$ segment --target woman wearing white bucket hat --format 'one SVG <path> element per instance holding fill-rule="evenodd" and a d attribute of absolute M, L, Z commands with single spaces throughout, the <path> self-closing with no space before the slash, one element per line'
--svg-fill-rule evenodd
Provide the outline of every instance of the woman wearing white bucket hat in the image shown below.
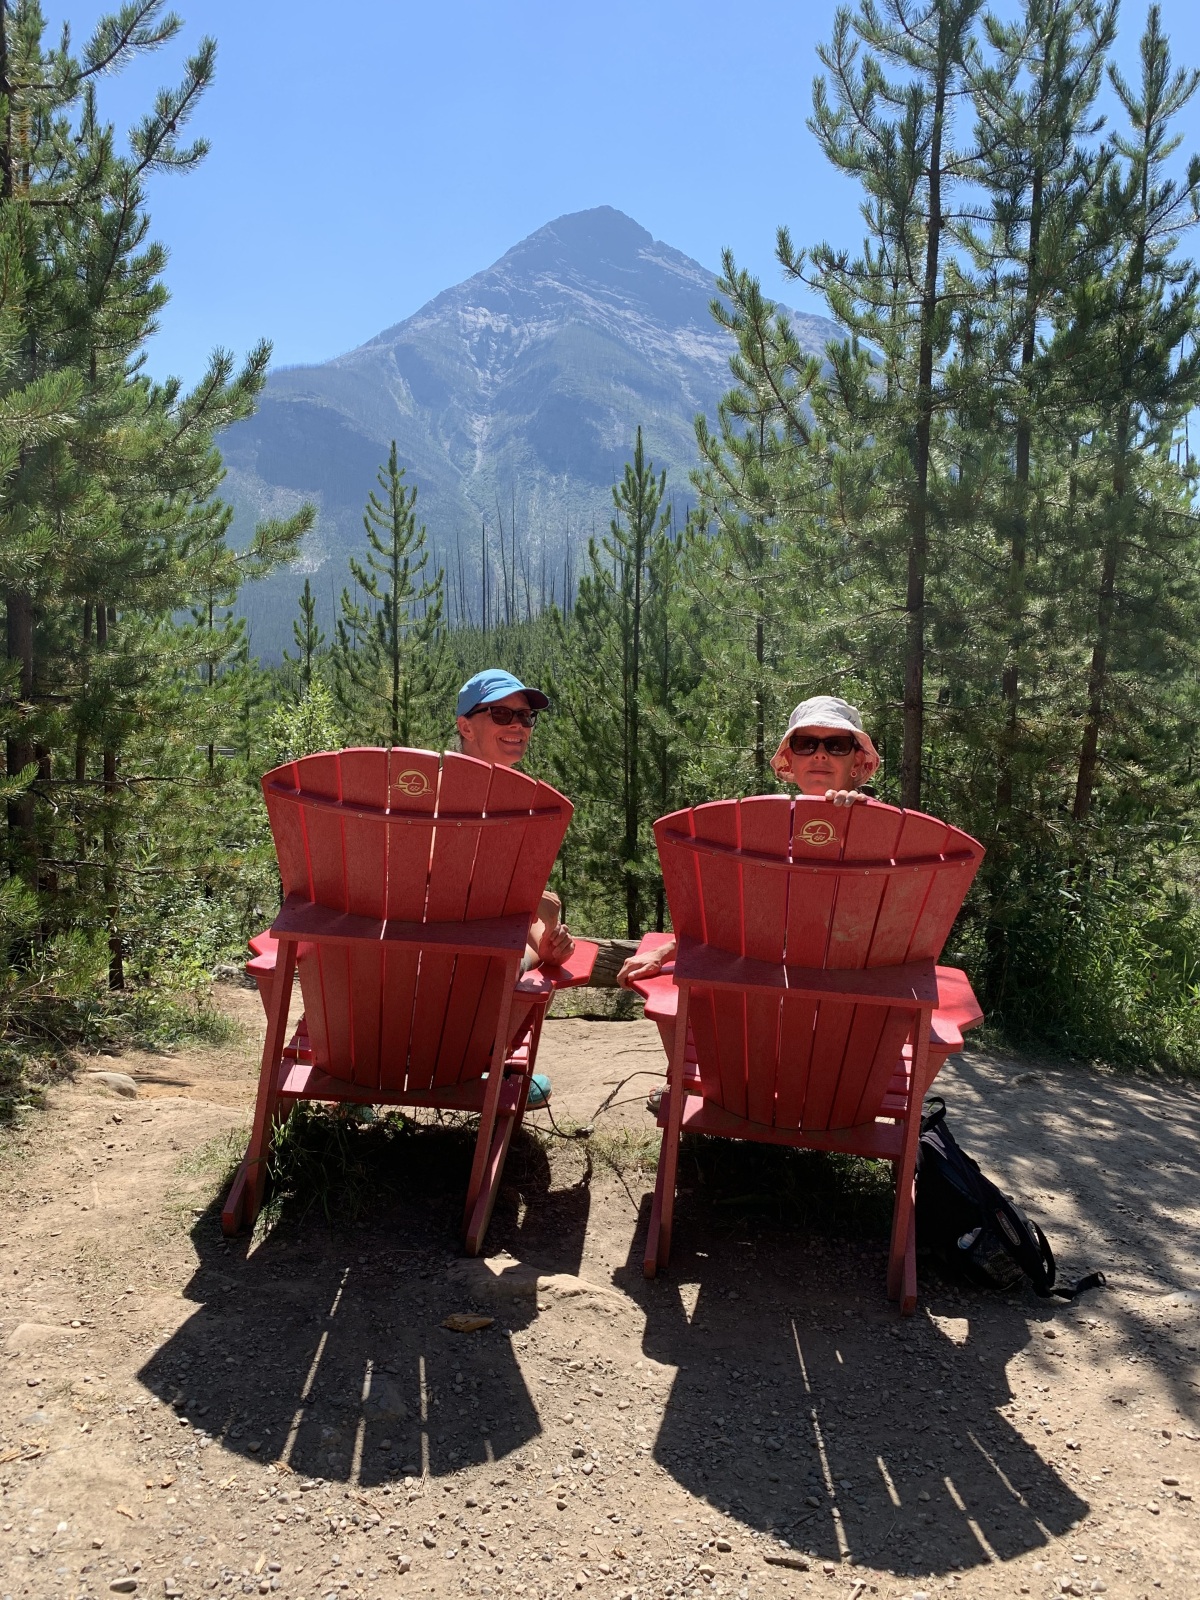
<path fill-rule="evenodd" d="M 826 798 L 836 805 L 850 805 L 866 797 L 859 793 L 859 786 L 868 781 L 880 767 L 880 758 L 871 738 L 864 731 L 859 710 L 840 698 L 829 696 L 813 696 L 796 707 L 770 764 L 778 777 L 797 786 L 803 795 Z"/>
<path fill-rule="evenodd" d="M 770 764 L 780 780 L 795 785 L 803 795 L 849 806 L 868 797 L 858 791 L 878 771 L 881 761 L 872 740 L 864 731 L 859 710 L 840 698 L 821 694 L 808 699 L 795 708 Z M 628 958 L 616 978 L 619 986 L 628 987 L 633 980 L 655 976 L 675 953 L 676 941 L 670 937 L 662 945 Z"/>

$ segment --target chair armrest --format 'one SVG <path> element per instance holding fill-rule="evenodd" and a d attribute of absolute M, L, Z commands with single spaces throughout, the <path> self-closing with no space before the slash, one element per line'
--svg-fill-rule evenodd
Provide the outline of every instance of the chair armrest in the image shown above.
<path fill-rule="evenodd" d="M 577 939 L 573 952 L 566 962 L 556 965 L 542 964 L 532 968 L 521 976 L 516 986 L 516 993 L 530 997 L 548 997 L 559 989 L 585 985 L 589 982 L 599 947 L 594 942 Z"/>
<path fill-rule="evenodd" d="M 935 1012 L 931 1020 L 930 1043 L 931 1051 L 939 1056 L 943 1054 L 957 1054 L 963 1047 L 963 1040 L 960 1028 L 943 1013 Z"/>
<path fill-rule="evenodd" d="M 965 974 L 961 970 L 938 966 L 936 972 L 938 985 L 939 1003 L 932 1017 L 931 1043 L 952 1053 L 962 1049 L 962 1032 L 982 1022 L 983 1014 Z M 645 1015 L 652 1020 L 672 1020 L 677 1016 L 679 992 L 671 976 L 674 963 L 668 962 L 660 975 L 636 981 L 629 986 L 646 1000 Z M 661 939 L 662 935 L 648 935 L 650 941 Z"/>
<path fill-rule="evenodd" d="M 671 961 L 662 963 L 661 968 L 649 978 L 635 978 L 629 987 L 646 1001 L 659 994 L 655 986 L 665 978 L 669 981 L 671 975 L 675 970 L 675 961 L 673 956 Z M 633 956 L 650 955 L 651 950 L 661 950 L 671 935 L 666 933 L 642 933 Z M 670 1016 L 675 1015 L 675 1005 L 673 1001 Z M 668 984 L 673 990 L 675 984 Z M 650 1011 L 646 1011 L 646 1016 L 650 1016 Z M 656 1005 L 661 1002 L 656 998 Z"/>
<path fill-rule="evenodd" d="M 649 978 L 636 981 L 629 986 L 645 999 L 645 1016 L 652 1021 L 675 1021 L 678 1011 L 679 991 L 670 972 L 664 969 L 662 973 Z M 674 963 L 667 963 L 668 967 L 672 967 Z"/>
<path fill-rule="evenodd" d="M 585 985 L 589 983 L 598 951 L 598 945 L 591 941 L 580 939 L 575 941 L 574 949 L 566 961 L 558 965 L 543 964 L 540 969 L 550 981 L 555 989 Z"/>
<path fill-rule="evenodd" d="M 951 1024 L 960 1034 L 984 1021 L 984 1016 L 965 973 L 959 969 L 949 967 L 937 966 L 936 971 L 938 990 L 938 1005 L 934 1015 L 935 1024 Z"/>

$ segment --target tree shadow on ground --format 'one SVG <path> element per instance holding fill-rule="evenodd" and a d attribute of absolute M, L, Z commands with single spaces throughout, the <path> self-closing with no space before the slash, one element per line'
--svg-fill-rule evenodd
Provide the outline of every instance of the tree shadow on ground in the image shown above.
<path fill-rule="evenodd" d="M 320 1198 L 333 1221 L 325 1219 L 310 1184 L 274 1206 L 274 1222 L 260 1243 L 222 1238 L 219 1217 L 224 1188 L 191 1230 L 200 1262 L 185 1291 L 198 1310 L 143 1366 L 138 1377 L 204 1439 L 259 1460 L 282 1459 L 297 1474 L 370 1486 L 407 1476 L 441 1476 L 486 1462 L 498 1462 L 534 1439 L 541 1428 L 508 1336 L 536 1315 L 535 1306 L 507 1308 L 507 1323 L 464 1335 L 440 1326 L 446 1315 L 468 1309 L 444 1271 L 461 1253 L 461 1211 L 474 1145 L 473 1128 L 457 1126 L 391 1126 L 354 1129 L 351 1163 L 327 1184 Z M 588 1181 L 552 1193 L 550 1164 L 539 1140 L 522 1130 L 511 1146 L 489 1236 L 518 1251 L 550 1206 L 560 1270 L 578 1271 L 591 1201 Z"/>
<path fill-rule="evenodd" d="M 1031 1340 L 1029 1321 L 1054 1314 L 1032 1296 L 991 1297 L 940 1281 L 924 1263 L 921 1305 L 913 1318 L 901 1319 L 886 1298 L 887 1243 L 891 1212 L 890 1168 L 851 1159 L 715 1140 L 685 1141 L 669 1273 L 648 1284 L 639 1275 L 648 1203 L 621 1283 L 646 1310 L 646 1354 L 678 1369 L 653 1455 L 689 1492 L 823 1562 L 871 1564 L 905 1574 L 937 1574 L 1021 1555 L 1072 1529 L 1089 1506 L 1054 1464 L 1032 1447 L 1000 1412 L 1010 1397 L 1005 1366 Z"/>

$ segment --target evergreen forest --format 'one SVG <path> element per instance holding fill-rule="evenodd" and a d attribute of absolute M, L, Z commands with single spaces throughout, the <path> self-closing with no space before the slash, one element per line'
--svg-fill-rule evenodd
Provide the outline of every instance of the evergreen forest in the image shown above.
<path fill-rule="evenodd" d="M 968 969 L 995 1038 L 1111 1062 L 1200 1071 L 1200 751 L 1200 524 L 1188 425 L 1200 397 L 1200 277 L 1189 250 L 1200 207 L 1200 158 L 1181 147 L 1178 125 L 1200 73 L 1176 62 L 1153 6 L 1129 77 L 1111 63 L 1118 8 L 1091 0 L 1022 0 L 999 16 L 978 0 L 861 0 L 836 12 L 806 110 L 812 135 L 861 197 L 862 245 L 849 252 L 770 217 L 783 274 L 820 298 L 845 335 L 816 357 L 729 251 L 712 311 L 736 349 L 719 416 L 698 419 L 691 482 L 669 484 L 637 430 L 602 533 L 551 584 L 515 528 L 445 570 L 421 514 L 420 484 L 392 447 L 363 489 L 363 534 L 330 636 L 319 625 L 310 579 L 297 574 L 294 645 L 279 663 L 259 663 L 236 606 L 243 586 L 296 561 L 312 507 L 234 543 L 221 490 L 220 430 L 252 411 L 271 360 L 267 342 L 240 358 L 219 347 L 195 388 L 149 377 L 143 354 L 167 295 L 165 247 L 154 238 L 145 189 L 152 174 L 188 175 L 206 152 L 186 131 L 215 69 L 216 43 L 206 39 L 127 136 L 104 120 L 105 77 L 174 37 L 182 24 L 157 0 L 128 0 L 80 44 L 50 28 L 36 0 L 0 0 L 0 577 L 7 625 L 0 685 L 4 809 L 0 915 L 0 1098 L 9 1109 L 30 1095 L 30 1064 L 64 1060 L 72 1047 L 219 1033 L 210 981 L 276 913 L 279 887 L 258 779 L 281 760 L 341 744 L 451 745 L 457 685 L 484 665 L 501 665 L 550 694 L 525 766 L 569 794 L 577 811 L 553 880 L 574 931 L 628 938 L 667 924 L 651 824 L 680 805 L 777 789 L 769 759 L 797 701 L 827 691 L 858 704 L 884 760 L 874 792 L 966 827 L 989 852 L 947 951 Z"/>

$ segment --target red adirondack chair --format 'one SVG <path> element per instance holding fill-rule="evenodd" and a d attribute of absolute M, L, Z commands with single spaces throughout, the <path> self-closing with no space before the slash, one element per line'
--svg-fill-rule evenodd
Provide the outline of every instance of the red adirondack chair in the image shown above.
<path fill-rule="evenodd" d="M 472 1111 L 481 1117 L 463 1218 L 467 1249 L 477 1254 L 490 1217 L 509 1144 L 524 1115 L 542 1023 L 555 988 L 588 981 L 597 947 L 580 940 L 568 965 L 519 974 L 528 930 L 573 811 L 570 802 L 552 788 L 515 771 L 455 754 L 362 748 L 310 756 L 266 773 L 262 783 L 286 898 L 269 932 L 252 940 L 248 971 L 257 981 L 268 1019 L 252 1135 L 221 1215 L 227 1235 L 252 1222 L 261 1203 L 274 1123 L 299 1099 Z M 286 1042 L 294 975 L 298 970 L 305 1011 L 290 1042 Z"/>
<path fill-rule="evenodd" d="M 669 1055 L 669 1076 L 657 1119 L 664 1131 L 643 1270 L 651 1278 L 669 1256 L 679 1140 L 682 1130 L 888 1159 L 896 1170 L 896 1190 L 887 1290 L 910 1313 L 916 1302 L 914 1177 L 922 1100 L 946 1055 L 962 1047 L 962 1031 L 983 1019 L 964 973 L 934 965 L 984 853 L 971 837 L 929 816 L 873 802 L 843 808 L 816 799 L 767 796 L 719 802 L 665 816 L 654 825 L 668 902 L 679 945 L 672 972 L 637 983 Z M 644 949 L 663 941 L 659 934 L 644 937 Z"/>

